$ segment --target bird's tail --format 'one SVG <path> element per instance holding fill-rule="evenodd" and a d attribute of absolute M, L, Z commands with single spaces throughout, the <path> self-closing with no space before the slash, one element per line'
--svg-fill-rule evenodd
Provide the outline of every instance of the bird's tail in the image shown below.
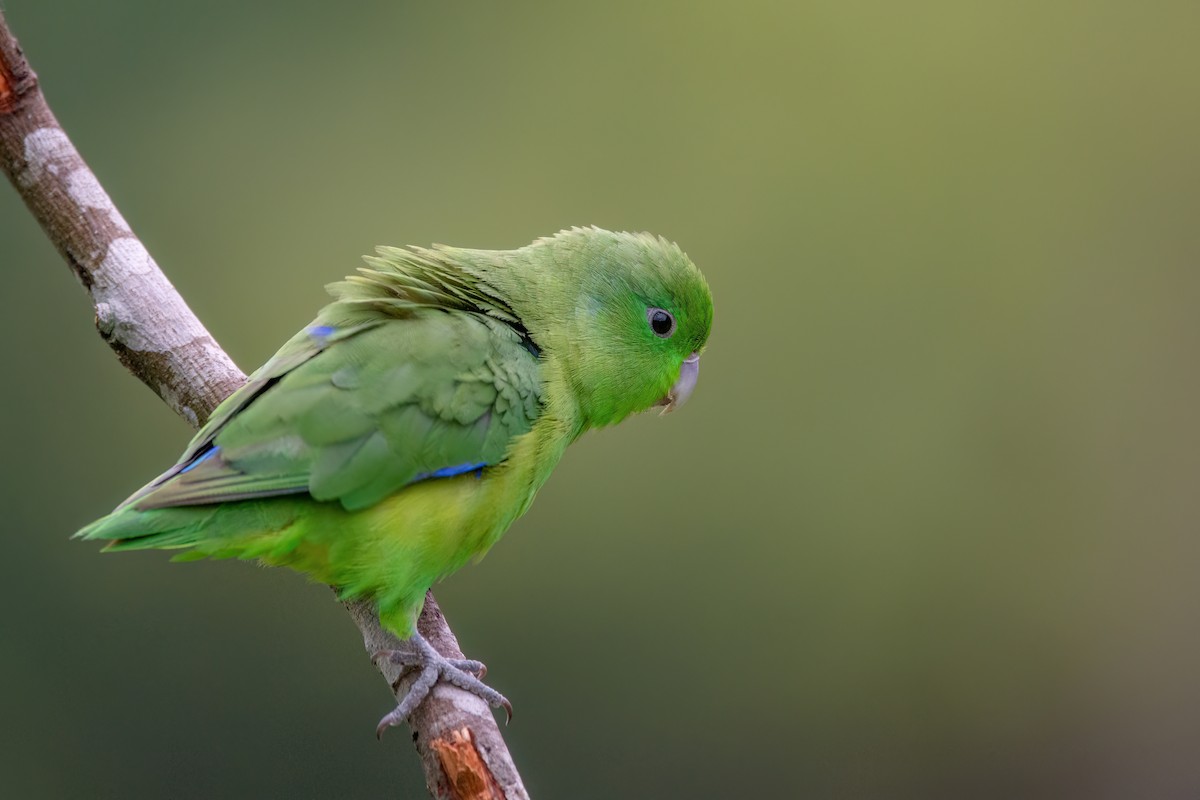
<path fill-rule="evenodd" d="M 261 500 L 138 510 L 136 503 L 125 504 L 77 532 L 73 538 L 107 541 L 104 551 L 191 548 L 186 552 L 175 556 L 175 561 L 208 558 L 262 558 L 271 563 L 283 563 L 303 540 L 303 526 L 295 525 L 307 507 L 303 498 L 284 497 Z"/>
<path fill-rule="evenodd" d="M 165 549 L 189 547 L 195 545 L 200 540 L 202 531 L 210 524 L 219 510 L 220 506 L 200 506 L 140 511 L 131 506 L 124 506 L 76 532 L 72 538 L 88 540 L 108 540 L 106 551 L 145 549 Z"/>

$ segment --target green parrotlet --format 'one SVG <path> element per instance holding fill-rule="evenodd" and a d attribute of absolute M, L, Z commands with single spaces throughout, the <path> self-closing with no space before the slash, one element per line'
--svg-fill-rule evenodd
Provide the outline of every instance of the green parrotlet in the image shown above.
<path fill-rule="evenodd" d="M 379 723 L 379 732 L 408 718 L 439 678 L 477 694 L 494 706 L 511 707 L 503 696 L 481 682 L 479 662 L 444 660 L 415 630 L 426 592 L 433 583 L 486 552 L 528 507 L 569 444 L 585 432 L 659 405 L 667 412 L 685 403 L 693 391 L 712 320 L 711 294 L 701 273 L 675 244 L 648 234 L 615 233 L 592 227 L 566 230 L 510 252 L 452 248 L 380 248 L 356 274 L 327 287 L 334 300 L 212 413 L 175 465 L 76 537 L 109 541 L 105 550 L 184 549 L 177 560 L 235 557 L 293 569 L 336 588 L 341 598 L 368 598 L 377 605 L 381 624 L 408 646 L 384 656 L 422 671 L 411 692 Z"/>

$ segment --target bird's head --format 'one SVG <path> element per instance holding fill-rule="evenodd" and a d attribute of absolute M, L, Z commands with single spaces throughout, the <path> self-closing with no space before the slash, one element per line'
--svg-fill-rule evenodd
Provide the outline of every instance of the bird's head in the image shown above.
<path fill-rule="evenodd" d="M 668 412 L 686 403 L 698 380 L 700 354 L 709 336 L 712 319 L 712 297 L 704 277 L 677 245 L 649 234 L 616 233 L 595 228 L 574 228 L 540 240 L 514 253 L 505 271 L 509 302 L 527 326 L 533 339 L 559 366 L 587 425 L 596 427 L 613 424 L 630 415 L 659 405 Z"/>

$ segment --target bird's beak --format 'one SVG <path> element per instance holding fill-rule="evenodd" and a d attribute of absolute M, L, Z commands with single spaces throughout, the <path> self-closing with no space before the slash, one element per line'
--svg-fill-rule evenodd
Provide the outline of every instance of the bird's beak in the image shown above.
<path fill-rule="evenodd" d="M 663 414 L 668 413 L 684 405 L 692 393 L 698 380 L 699 368 L 699 353 L 693 353 L 682 362 L 679 377 L 668 393 L 664 403 Z"/>

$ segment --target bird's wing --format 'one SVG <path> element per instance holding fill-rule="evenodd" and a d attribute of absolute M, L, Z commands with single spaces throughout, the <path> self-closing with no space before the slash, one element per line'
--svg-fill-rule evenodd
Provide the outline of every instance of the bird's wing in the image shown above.
<path fill-rule="evenodd" d="M 348 511 L 369 507 L 412 482 L 482 469 L 504 460 L 511 440 L 530 430 L 541 408 L 538 359 L 517 331 L 503 323 L 477 314 L 428 309 L 403 317 L 343 329 L 319 325 L 296 337 L 220 407 L 175 467 L 127 501 L 142 509 L 199 505 L 306 492 L 319 501 L 339 501 Z"/>

